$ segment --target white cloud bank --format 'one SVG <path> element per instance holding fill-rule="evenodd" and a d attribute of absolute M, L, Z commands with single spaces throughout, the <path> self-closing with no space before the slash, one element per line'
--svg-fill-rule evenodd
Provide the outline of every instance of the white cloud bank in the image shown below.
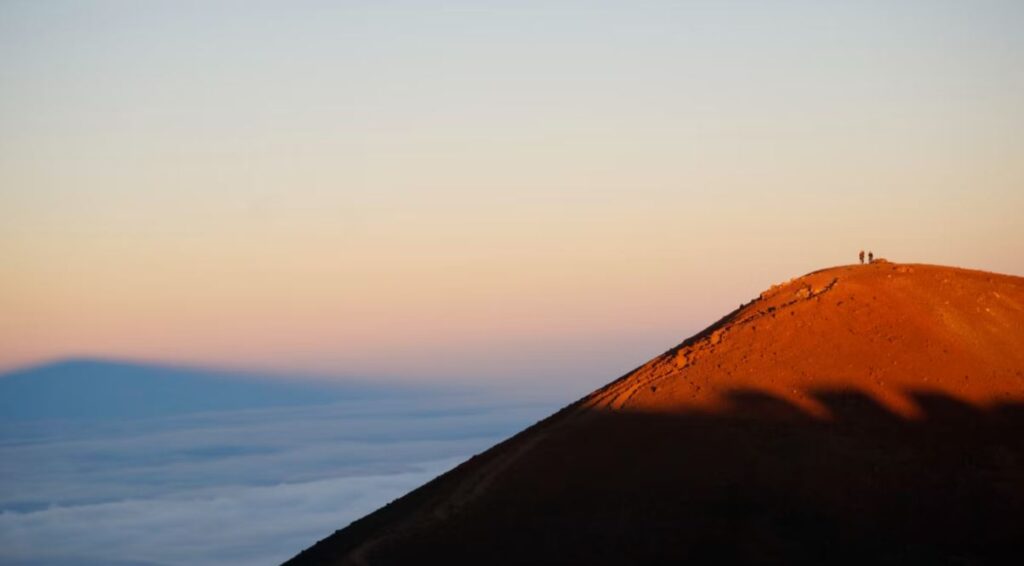
<path fill-rule="evenodd" d="M 276 564 L 478 452 L 553 411 L 552 403 L 460 397 L 345 403 L 313 408 L 246 411 L 137 421 L 0 426 L 0 564 L 92 565 Z"/>
<path fill-rule="evenodd" d="M 248 565 L 280 563 L 312 543 L 456 465 L 462 458 L 416 464 L 413 471 L 391 474 L 347 477 L 261 487 L 223 487 L 220 494 L 200 499 L 178 498 L 137 499 L 69 507 L 57 506 L 37 511 L 0 513 L 0 556 L 6 562 L 48 563 L 56 561 L 83 563 L 105 563 L 123 561 L 131 563 Z"/>

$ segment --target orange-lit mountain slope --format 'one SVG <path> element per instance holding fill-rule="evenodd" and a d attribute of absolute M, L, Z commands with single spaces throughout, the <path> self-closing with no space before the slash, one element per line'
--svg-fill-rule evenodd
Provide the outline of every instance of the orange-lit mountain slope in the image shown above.
<path fill-rule="evenodd" d="M 775 286 L 699 334 L 612 383 L 396 501 L 326 538 L 293 559 L 295 564 L 406 564 L 415 562 L 533 564 L 881 562 L 984 563 L 1024 550 L 1024 278 L 938 266 L 882 263 L 825 269 Z"/>

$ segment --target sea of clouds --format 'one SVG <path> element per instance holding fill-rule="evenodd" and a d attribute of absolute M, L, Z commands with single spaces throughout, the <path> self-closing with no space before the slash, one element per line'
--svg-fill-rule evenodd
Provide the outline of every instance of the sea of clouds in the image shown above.
<path fill-rule="evenodd" d="M 549 400 L 510 399 L 483 395 L 451 394 L 417 398 L 363 400 L 302 407 L 219 412 L 177 417 L 109 421 L 0 423 L 0 564 L 164 564 L 277 564 L 339 528 L 394 499 L 552 412 L 557 404 Z"/>

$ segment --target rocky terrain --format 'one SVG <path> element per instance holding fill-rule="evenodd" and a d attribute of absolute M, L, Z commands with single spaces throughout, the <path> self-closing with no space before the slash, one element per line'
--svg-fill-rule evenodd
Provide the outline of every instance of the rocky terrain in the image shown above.
<path fill-rule="evenodd" d="M 955 268 L 880 262 L 821 270 L 773 287 L 693 337 L 548 418 L 325 539 L 293 558 L 290 564 L 411 564 L 430 558 L 431 563 L 541 564 L 732 563 L 989 563 L 1024 547 L 1024 278 Z"/>

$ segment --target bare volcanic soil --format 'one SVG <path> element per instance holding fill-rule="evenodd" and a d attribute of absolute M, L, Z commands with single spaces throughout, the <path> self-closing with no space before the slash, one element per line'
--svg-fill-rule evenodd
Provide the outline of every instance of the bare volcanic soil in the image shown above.
<path fill-rule="evenodd" d="M 822 270 L 771 288 L 704 331 L 585 398 L 303 551 L 291 564 L 563 564 L 712 563 L 992 563 L 1019 560 L 1024 550 L 1024 278 L 945 267 L 880 262 Z"/>

